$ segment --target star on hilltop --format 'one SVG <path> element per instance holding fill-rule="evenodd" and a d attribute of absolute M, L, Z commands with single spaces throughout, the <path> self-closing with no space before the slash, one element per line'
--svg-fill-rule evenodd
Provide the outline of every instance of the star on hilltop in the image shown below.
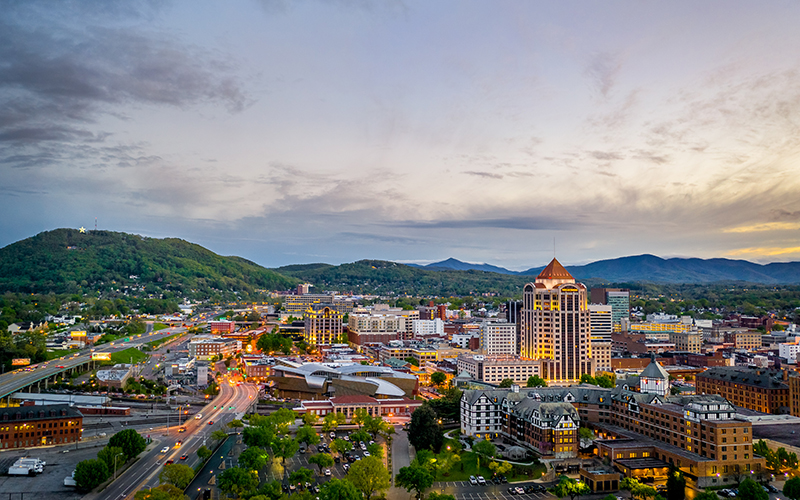
<path fill-rule="evenodd" d="M 84 227 L 80 227 L 79 230 L 80 233 L 86 233 L 86 229 Z"/>

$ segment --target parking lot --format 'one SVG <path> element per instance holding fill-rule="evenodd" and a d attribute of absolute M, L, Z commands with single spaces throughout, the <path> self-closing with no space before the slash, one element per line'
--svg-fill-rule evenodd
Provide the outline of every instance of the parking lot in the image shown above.
<path fill-rule="evenodd" d="M 70 475 L 79 461 L 91 458 L 95 458 L 100 448 L 96 447 L 76 450 L 72 449 L 67 453 L 62 453 L 64 446 L 32 450 L 11 450 L 0 453 L 0 460 L 12 462 L 18 458 L 23 457 L 39 458 L 47 463 L 42 474 L 33 477 L 0 475 L 0 492 L 2 492 L 2 498 L 8 498 L 24 500 L 26 498 L 72 500 L 78 500 L 84 495 L 77 492 L 74 487 L 68 487 L 63 484 L 64 478 Z"/>

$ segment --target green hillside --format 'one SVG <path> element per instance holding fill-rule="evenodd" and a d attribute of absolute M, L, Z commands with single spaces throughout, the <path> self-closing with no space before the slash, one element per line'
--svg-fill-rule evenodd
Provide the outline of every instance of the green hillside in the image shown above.
<path fill-rule="evenodd" d="M 335 266 L 324 264 L 294 265 L 277 268 L 277 272 L 309 282 L 322 289 L 356 293 L 397 294 L 455 296 L 493 292 L 506 296 L 521 295 L 524 284 L 532 280 L 532 276 L 520 276 L 473 270 L 432 270 L 408 266 L 392 262 L 375 260 L 363 260 L 352 263 Z"/>
<path fill-rule="evenodd" d="M 270 290 L 285 289 L 295 285 L 297 280 L 264 268 L 242 258 L 220 256 L 198 245 L 174 238 L 157 239 L 109 231 L 89 231 L 82 233 L 73 229 L 56 229 L 12 244 L 0 249 L 0 292 L 50 293 L 85 293 L 90 291 L 127 288 L 134 295 L 166 290 L 190 297 L 206 297 L 214 294 L 234 292 L 250 294 L 262 289 Z"/>

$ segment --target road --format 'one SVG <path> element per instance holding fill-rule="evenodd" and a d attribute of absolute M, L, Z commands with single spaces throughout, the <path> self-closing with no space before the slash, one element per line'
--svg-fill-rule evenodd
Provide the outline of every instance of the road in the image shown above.
<path fill-rule="evenodd" d="M 30 370 L 22 369 L 0 375 L 0 398 L 4 398 L 28 386 L 55 376 L 72 368 L 91 362 L 92 350 L 84 349 L 79 353 L 30 366 Z M 176 327 L 131 337 L 130 342 L 118 341 L 98 346 L 93 350 L 97 353 L 110 353 L 162 338 L 186 330 L 181 327 Z"/>
<path fill-rule="evenodd" d="M 182 463 L 192 467 L 200 463 L 196 452 L 205 443 L 211 448 L 210 434 L 215 430 L 221 429 L 228 430 L 227 423 L 244 413 L 248 406 L 257 398 L 258 386 L 244 383 L 240 385 L 225 383 L 220 383 L 220 394 L 201 411 L 202 419 L 190 418 L 183 426 L 187 431 L 181 434 L 177 425 L 168 428 L 162 428 L 163 432 L 159 433 L 157 428 L 151 435 L 155 440 L 135 463 L 116 480 L 94 498 L 102 500 L 116 500 L 132 498 L 134 493 L 140 489 L 158 486 L 158 477 L 166 460 L 171 459 L 176 463 Z M 159 451 L 165 446 L 170 448 L 166 454 Z M 179 459 L 184 454 L 189 455 L 186 460 Z M 182 439 L 182 444 L 176 444 Z"/>

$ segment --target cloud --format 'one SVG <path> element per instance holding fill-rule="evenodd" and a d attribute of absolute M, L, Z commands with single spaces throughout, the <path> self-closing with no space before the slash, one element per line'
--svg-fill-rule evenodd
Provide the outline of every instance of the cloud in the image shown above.
<path fill-rule="evenodd" d="M 486 178 L 498 179 L 502 179 L 504 175 L 500 174 L 477 171 L 465 171 L 464 174 L 481 177 Z"/>
<path fill-rule="evenodd" d="M 783 209 L 774 209 L 770 211 L 770 217 L 773 221 L 786 220 L 795 220 L 800 219 L 800 211 L 793 211 L 793 212 Z"/>
<path fill-rule="evenodd" d="M 622 68 L 622 62 L 619 57 L 606 53 L 595 54 L 589 63 L 585 71 L 590 78 L 596 90 L 606 99 L 614 86 Z"/>
<path fill-rule="evenodd" d="M 422 229 L 467 229 L 498 228 L 528 230 L 566 230 L 575 229 L 584 225 L 582 222 L 561 220 L 553 217 L 528 217 L 522 216 L 516 217 L 512 216 L 501 218 L 473 219 L 466 218 L 462 219 L 428 221 L 401 221 L 387 224 L 391 226 Z"/>
<path fill-rule="evenodd" d="M 726 233 L 746 233 L 781 230 L 795 230 L 800 229 L 800 222 L 772 222 L 768 223 L 765 223 L 729 228 L 722 231 Z"/>
<path fill-rule="evenodd" d="M 725 255 L 732 256 L 766 257 L 783 256 L 793 254 L 800 254 L 800 247 L 751 247 L 747 248 L 743 248 L 729 251 Z"/>

